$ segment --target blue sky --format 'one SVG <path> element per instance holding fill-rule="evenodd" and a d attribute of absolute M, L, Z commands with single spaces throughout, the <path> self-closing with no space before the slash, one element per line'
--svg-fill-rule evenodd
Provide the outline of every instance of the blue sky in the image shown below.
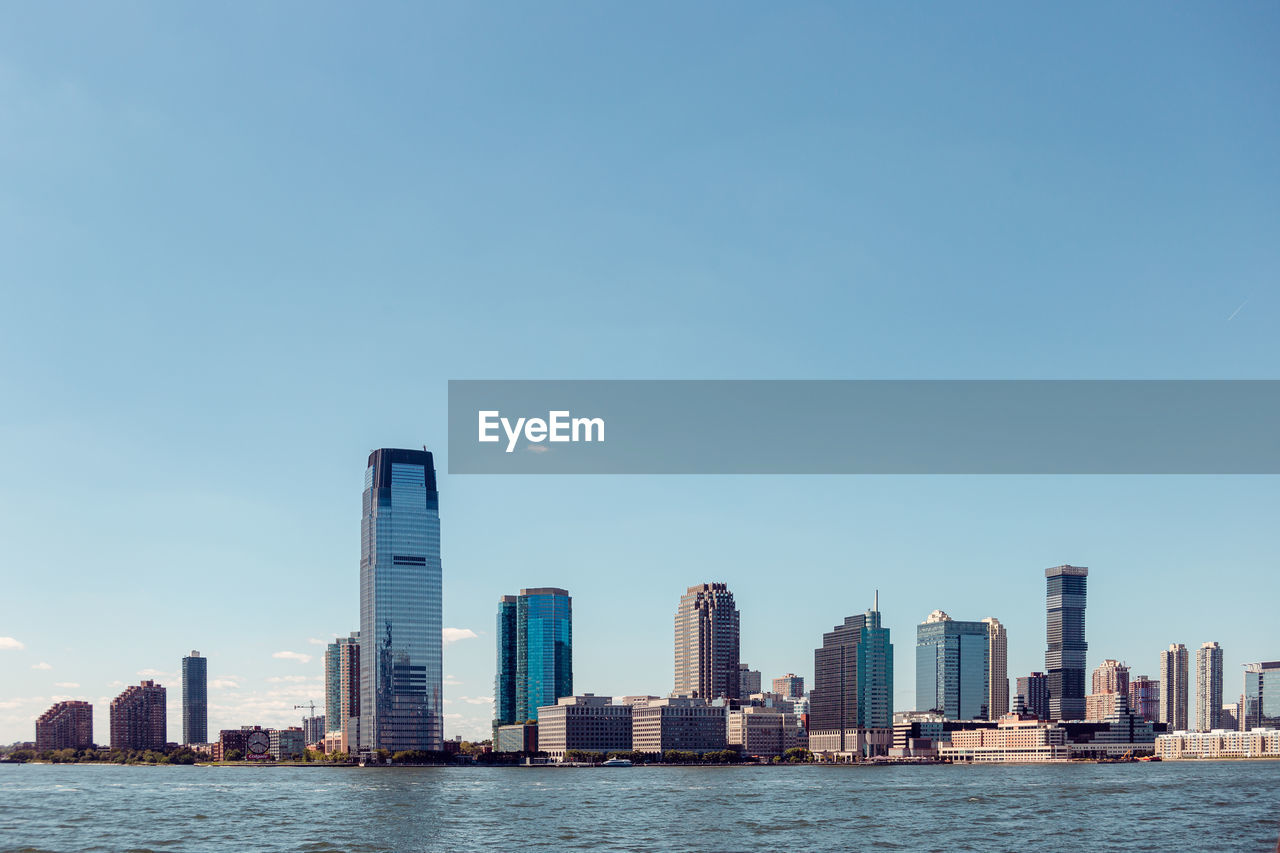
<path fill-rule="evenodd" d="M 599 693 L 663 693 L 670 689 L 672 614 L 685 585 L 726 580 L 743 612 L 743 658 L 770 678 L 791 670 L 809 677 L 822 631 L 869 606 L 876 588 L 896 647 L 896 708 L 912 707 L 914 625 L 937 607 L 965 620 L 995 615 L 1009 626 L 1011 677 L 1043 666 L 1043 568 L 1065 562 L 1090 566 L 1089 663 L 1116 656 L 1149 675 L 1167 643 L 1222 642 L 1231 697 L 1242 662 L 1280 657 L 1274 625 L 1280 485 L 1274 477 L 451 477 L 443 472 L 448 378 L 1275 378 L 1279 375 L 1280 9 L 1268 4 L 903 7 L 899 4 L 427 4 L 231 6 L 59 3 L 10 7 L 0 43 L 0 638 L 0 743 L 33 737 L 33 718 L 59 696 L 95 701 L 97 739 L 107 741 L 107 701 L 125 685 L 154 672 L 180 704 L 179 658 L 193 647 L 211 657 L 211 728 L 290 722 L 293 704 L 321 698 L 319 642 L 357 628 L 359 495 L 366 453 L 377 446 L 429 446 L 439 454 L 446 600 L 449 734 L 482 735 L 490 715 L 495 601 L 525 586 L 564 585 L 575 595 L 575 687 Z"/>

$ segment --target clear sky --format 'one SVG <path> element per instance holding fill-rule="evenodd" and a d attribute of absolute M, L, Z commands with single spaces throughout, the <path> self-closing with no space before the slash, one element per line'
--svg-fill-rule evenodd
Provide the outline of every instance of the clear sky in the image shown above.
<path fill-rule="evenodd" d="M 170 688 L 170 738 L 180 738 L 180 657 L 196 648 L 210 658 L 210 728 L 297 721 L 292 705 L 322 698 L 321 643 L 357 628 L 360 491 L 367 452 L 379 446 L 431 447 L 440 468 L 446 646 L 447 735 L 483 736 L 491 716 L 496 600 L 523 587 L 562 585 L 574 594 L 577 691 L 663 694 L 672 688 L 672 615 L 687 584 L 727 581 L 743 614 L 742 658 L 771 678 L 793 670 L 809 679 L 820 634 L 879 599 L 896 648 L 896 709 L 914 707 L 914 626 L 938 607 L 963 620 L 995 616 L 1008 625 L 1010 677 L 1044 667 L 1044 567 L 1089 565 L 1089 668 L 1112 656 L 1151 676 L 1167 644 L 1223 643 L 1228 701 L 1240 690 L 1240 663 L 1280 657 L 1275 608 L 1280 578 L 1277 477 L 449 477 L 444 453 L 446 381 L 452 378 L 1280 378 L 1280 7 L 1273 3 L 980 4 L 546 3 L 214 4 L 9 3 L 0 44 L 0 639 L 0 743 L 33 738 L 33 718 L 59 696 L 94 701 L 96 739 L 106 743 L 109 698 L 151 673 Z"/>

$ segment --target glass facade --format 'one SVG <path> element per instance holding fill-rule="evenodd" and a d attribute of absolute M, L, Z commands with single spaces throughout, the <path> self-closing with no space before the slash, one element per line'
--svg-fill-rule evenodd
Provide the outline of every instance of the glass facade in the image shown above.
<path fill-rule="evenodd" d="M 1085 615 L 1088 568 L 1064 565 L 1046 569 L 1047 627 L 1047 649 L 1045 657 L 1049 695 L 1049 720 L 1083 720 L 1085 713 L 1087 643 L 1085 639 Z"/>
<path fill-rule="evenodd" d="M 1244 706 L 1241 710 L 1240 730 L 1248 731 L 1257 728 L 1280 728 L 1280 661 L 1246 664 L 1244 676 Z"/>
<path fill-rule="evenodd" d="M 500 600 L 496 623 L 496 649 L 497 655 L 494 699 L 495 697 L 494 743 L 497 743 L 497 727 L 516 723 L 516 672 L 517 668 L 516 607 L 517 596 L 503 596 Z"/>
<path fill-rule="evenodd" d="M 440 528 L 435 471 L 431 452 L 381 448 L 370 455 L 366 469 L 361 532 L 360 703 L 360 750 L 442 750 L 442 638 Z"/>
<path fill-rule="evenodd" d="M 182 691 L 183 705 L 182 718 L 183 744 L 207 743 L 207 659 L 200 656 L 199 652 L 193 651 L 191 655 L 183 658 L 182 665 Z"/>
<path fill-rule="evenodd" d="M 326 730 L 332 732 L 343 731 L 346 720 L 361 713 L 359 706 L 359 631 L 345 638 L 338 638 L 327 646 L 325 656 L 325 686 Z"/>
<path fill-rule="evenodd" d="M 937 711 L 949 719 L 969 720 L 988 718 L 989 677 L 990 671 L 988 623 L 953 620 L 940 611 L 935 611 L 926 622 L 918 625 L 916 655 L 916 711 Z"/>
<path fill-rule="evenodd" d="M 572 662 L 572 602 L 566 590 L 552 588 L 523 590 L 516 603 L 517 643 L 515 706 L 517 720 L 537 719 L 539 707 L 555 704 L 560 697 L 573 695 Z"/>
<path fill-rule="evenodd" d="M 892 726 L 893 666 L 893 649 L 888 628 L 882 627 L 879 610 L 870 610 L 863 614 L 847 617 L 844 622 L 823 636 L 823 646 L 815 651 L 815 680 L 810 694 L 809 731 L 828 731 L 861 728 L 888 728 Z"/>

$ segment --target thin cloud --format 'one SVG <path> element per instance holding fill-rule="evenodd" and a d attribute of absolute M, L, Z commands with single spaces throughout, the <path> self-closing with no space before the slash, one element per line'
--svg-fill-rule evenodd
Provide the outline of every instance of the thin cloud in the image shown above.
<path fill-rule="evenodd" d="M 1239 313 L 1247 303 L 1249 301 L 1247 297 L 1232 313 L 1228 318 L 1226 322 L 1231 322 Z"/>
<path fill-rule="evenodd" d="M 81 685 L 75 682 L 55 682 L 54 686 L 56 687 L 68 689 L 79 688 Z"/>
<path fill-rule="evenodd" d="M 31 669 L 36 670 L 43 670 L 45 671 L 53 669 L 52 665 L 44 661 L 31 665 Z"/>
<path fill-rule="evenodd" d="M 329 641 L 322 639 L 311 637 L 313 638 L 308 638 L 308 643 L 313 645 L 328 646 Z"/>
<path fill-rule="evenodd" d="M 277 659 L 290 660 L 296 661 L 303 664 L 309 663 L 312 659 L 312 655 L 286 650 L 273 653 L 272 657 Z"/>
<path fill-rule="evenodd" d="M 469 704 L 482 705 L 489 705 L 493 704 L 493 697 L 471 697 L 461 696 L 458 700 Z"/>
<path fill-rule="evenodd" d="M 470 629 L 446 627 L 442 632 L 443 644 L 448 645 L 457 642 L 461 640 L 477 638 L 479 635 Z"/>
<path fill-rule="evenodd" d="M 147 668 L 138 671 L 136 674 L 144 678 L 148 678 L 152 679 L 157 678 L 171 678 L 176 677 L 176 673 L 171 673 L 162 671 L 152 668 Z"/>
<path fill-rule="evenodd" d="M 237 681 L 230 678 L 215 678 L 210 682 L 210 686 L 219 689 L 239 689 L 239 684 Z"/>
<path fill-rule="evenodd" d="M 0 650 L 21 650 L 25 649 L 25 644 L 15 638 L 5 636 L 7 637 L 0 637 Z"/>

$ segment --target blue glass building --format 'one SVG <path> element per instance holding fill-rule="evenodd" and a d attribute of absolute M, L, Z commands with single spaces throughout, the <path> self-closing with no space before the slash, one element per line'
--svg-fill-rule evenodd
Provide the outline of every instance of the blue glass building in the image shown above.
<path fill-rule="evenodd" d="M 1240 730 L 1247 731 L 1257 728 L 1280 728 L 1280 661 L 1245 664 L 1244 680 L 1243 706 L 1240 710 L 1241 715 Z"/>
<path fill-rule="evenodd" d="M 370 454 L 364 481 L 360 585 L 360 751 L 442 750 L 443 746 L 442 703 L 442 624 L 440 530 L 437 487 L 432 453 L 422 450 L 379 449 Z"/>
<path fill-rule="evenodd" d="M 1048 677 L 1049 703 L 1049 720 L 1083 720 L 1085 713 L 1087 643 L 1085 639 L 1085 616 L 1088 568 L 1062 565 L 1045 570 L 1047 615 L 1046 627 L 1047 643 L 1045 666 Z"/>
<path fill-rule="evenodd" d="M 182 718 L 183 744 L 204 743 L 208 742 L 207 733 L 207 659 L 200 656 L 199 651 L 192 651 L 190 656 L 184 657 L 182 661 L 182 697 L 183 703 Z"/>
<path fill-rule="evenodd" d="M 878 603 L 875 608 L 859 615 L 846 617 L 843 624 L 823 635 L 823 646 L 815 650 L 815 681 L 810 696 L 809 731 L 843 731 L 848 729 L 887 728 L 892 727 L 893 709 L 893 649 L 888 628 L 882 627 Z"/>
<path fill-rule="evenodd" d="M 956 621 L 941 610 L 932 612 L 927 620 L 917 626 L 916 667 L 916 709 L 922 711 L 937 711 L 949 719 L 964 720 L 988 718 L 989 655 L 988 622 Z"/>
<path fill-rule="evenodd" d="M 495 687 L 495 726 L 537 719 L 539 707 L 555 704 L 559 698 L 573 695 L 572 659 L 572 600 L 567 590 L 551 587 L 523 589 L 518 596 L 503 596 L 500 601 L 497 622 L 497 673 Z"/>

